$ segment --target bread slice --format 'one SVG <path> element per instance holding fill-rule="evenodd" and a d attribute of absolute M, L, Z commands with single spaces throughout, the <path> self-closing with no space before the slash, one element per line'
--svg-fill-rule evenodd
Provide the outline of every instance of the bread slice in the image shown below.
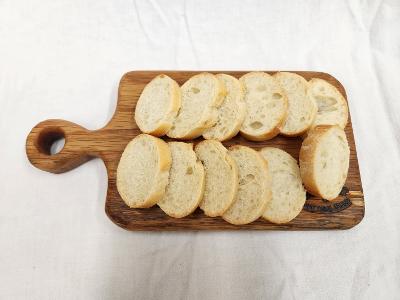
<path fill-rule="evenodd" d="M 318 109 L 316 117 L 312 125 L 312 127 L 320 125 L 339 125 L 343 130 L 346 126 L 348 121 L 348 108 L 347 103 L 345 99 L 341 93 L 332 85 L 326 81 L 321 79 L 314 78 L 309 81 L 309 90 L 308 88 L 309 96 L 316 102 Z"/>
<path fill-rule="evenodd" d="M 244 89 L 242 84 L 239 80 L 232 76 L 224 74 L 216 74 L 217 78 L 225 85 L 226 91 L 226 95 L 222 104 L 218 109 L 218 121 L 214 126 L 208 129 L 203 134 L 204 139 L 213 139 L 223 141 L 230 139 L 236 135 L 237 135 L 246 115 L 246 105 L 244 101 Z"/>
<path fill-rule="evenodd" d="M 306 132 L 311 126 L 315 119 L 317 111 L 317 105 L 313 98 L 309 97 L 307 92 L 308 88 L 308 82 L 301 76 L 297 74 L 288 72 L 278 72 L 273 76 L 279 83 L 287 95 L 288 101 L 288 114 L 284 123 L 279 128 L 281 134 L 288 136 L 299 136 Z"/>
<path fill-rule="evenodd" d="M 263 217 L 270 222 L 280 224 L 289 222 L 297 216 L 301 212 L 306 200 L 306 193 L 302 183 L 299 167 L 296 160 L 288 153 L 280 149 L 272 147 L 265 147 L 260 150 L 261 155 L 267 160 L 272 180 L 272 198 L 263 214 Z"/>
<path fill-rule="evenodd" d="M 203 163 L 205 170 L 205 190 L 203 198 L 200 204 L 200 207 L 206 215 L 211 217 L 220 216 L 231 206 L 236 197 L 238 189 L 238 170 L 235 162 L 229 154 L 227 149 L 218 141 L 214 140 L 206 140 L 196 144 L 195 151 L 197 156 Z"/>
<path fill-rule="evenodd" d="M 156 136 L 161 136 L 166 134 L 170 129 L 181 105 L 181 93 L 179 85 L 172 79 L 166 75 L 162 74 L 156 77 L 147 84 L 141 94 L 138 100 L 135 111 L 135 121 L 141 131 Z"/>
<path fill-rule="evenodd" d="M 163 197 L 168 180 L 169 172 L 171 164 L 171 153 L 167 143 L 160 139 L 146 134 L 141 134 L 130 141 L 124 150 L 120 159 L 117 170 L 117 188 L 120 195 L 124 202 L 131 208 L 145 208 L 153 206 Z"/>
<path fill-rule="evenodd" d="M 218 118 L 217 108 L 221 105 L 226 93 L 223 83 L 214 75 L 209 73 L 202 73 L 192 77 L 182 85 L 181 89 L 182 95 L 182 105 L 174 121 L 173 125 L 167 134 L 170 138 L 185 139 L 192 139 L 201 136 L 205 130 L 215 125 Z"/>
<path fill-rule="evenodd" d="M 203 197 L 205 182 L 205 174 L 203 166 L 201 162 L 197 160 L 196 154 L 193 150 L 193 144 L 180 142 L 168 142 L 172 156 L 172 164 L 170 172 L 169 180 L 164 197 L 158 202 L 159 207 L 168 215 L 175 218 L 179 218 L 184 217 L 192 213 L 198 206 Z"/>
<path fill-rule="evenodd" d="M 271 199 L 271 182 L 267 163 L 257 151 L 245 146 L 236 145 L 231 147 L 229 153 L 237 164 L 239 173 L 239 186 L 237 198 L 230 207 L 222 216 L 223 219 L 232 224 L 247 224 L 253 222 L 261 216 L 265 210 L 268 203 Z"/>
<path fill-rule="evenodd" d="M 302 179 L 307 191 L 316 196 L 329 200 L 335 199 L 339 194 L 346 180 L 349 166 L 349 160 L 350 152 L 346 136 L 344 130 L 337 125 L 320 125 L 309 131 L 307 137 L 303 142 L 300 151 L 300 170 Z"/>
<path fill-rule="evenodd" d="M 261 141 L 270 139 L 276 136 L 279 132 L 279 128 L 285 121 L 287 114 L 287 97 L 282 89 L 276 79 L 268 74 L 261 72 L 252 72 L 246 74 L 239 79 L 243 83 L 245 90 L 245 100 L 247 111 L 245 119 L 240 130 L 241 134 L 247 139 L 255 141 Z"/>

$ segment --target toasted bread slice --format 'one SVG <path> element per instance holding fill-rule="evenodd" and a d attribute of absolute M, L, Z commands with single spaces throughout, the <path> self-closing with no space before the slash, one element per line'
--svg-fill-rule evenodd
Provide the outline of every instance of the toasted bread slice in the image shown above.
<path fill-rule="evenodd" d="M 203 197 L 205 182 L 205 178 L 204 169 L 202 163 L 198 161 L 195 153 L 193 150 L 193 144 L 181 142 L 168 142 L 172 156 L 172 163 L 170 171 L 169 182 L 166 188 L 165 195 L 158 203 L 159 207 L 168 215 L 175 218 L 182 218 L 192 213 L 198 206 Z"/>
<path fill-rule="evenodd" d="M 320 125 L 337 125 L 343 129 L 346 127 L 348 120 L 348 106 L 346 101 L 342 94 L 332 85 L 326 81 L 322 79 L 313 78 L 309 82 L 309 90 L 308 88 L 309 97 L 313 99 L 316 103 L 318 108 L 317 114 L 312 126 L 313 127 Z"/>
<path fill-rule="evenodd" d="M 200 207 L 206 215 L 211 217 L 220 216 L 231 206 L 236 197 L 238 189 L 238 170 L 235 162 L 228 152 L 228 151 L 219 141 L 213 140 L 206 140 L 196 144 L 195 151 L 197 156 L 203 163 L 205 170 L 205 190 L 203 198 L 200 204 Z"/>
<path fill-rule="evenodd" d="M 231 147 L 229 153 L 237 164 L 239 173 L 239 186 L 237 198 L 224 214 L 222 216 L 223 219 L 232 224 L 247 224 L 253 222 L 261 216 L 265 210 L 269 201 L 271 200 L 271 182 L 267 163 L 257 151 L 245 146 L 236 145 Z"/>
<path fill-rule="evenodd" d="M 179 85 L 172 79 L 166 75 L 162 74 L 156 77 L 146 85 L 140 96 L 135 109 L 135 121 L 141 131 L 156 136 L 161 136 L 166 134 L 170 129 L 181 105 L 181 93 Z"/>
<path fill-rule="evenodd" d="M 302 183 L 299 167 L 296 160 L 288 153 L 280 149 L 272 147 L 265 147 L 260 150 L 261 155 L 267 160 L 272 180 L 272 198 L 263 214 L 263 217 L 270 222 L 280 224 L 289 222 L 297 216 L 301 211 L 306 200 L 306 193 Z"/>
<path fill-rule="evenodd" d="M 163 197 L 168 180 L 169 172 L 171 164 L 171 153 L 167 144 L 161 139 L 145 134 L 140 134 L 128 143 L 120 159 L 117 170 L 117 188 L 120 195 L 124 202 L 131 208 L 145 208 L 153 206 Z"/>
<path fill-rule="evenodd" d="M 245 90 L 245 100 L 247 111 L 245 119 L 240 130 L 241 134 L 247 139 L 255 141 L 261 141 L 270 139 L 276 136 L 279 132 L 279 128 L 284 122 L 286 118 L 288 105 L 286 95 L 275 78 L 264 72 L 252 72 L 246 74 L 239 79 L 243 83 Z"/>
<path fill-rule="evenodd" d="M 349 166 L 350 151 L 347 139 L 344 130 L 337 125 L 320 125 L 309 131 L 307 137 L 303 142 L 300 151 L 300 170 L 302 179 L 305 187 L 309 193 L 323 198 L 329 200 L 335 199 L 339 194 L 346 180 Z"/>
<path fill-rule="evenodd" d="M 181 89 L 182 95 L 182 102 L 181 107 L 174 121 L 173 125 L 167 134 L 169 137 L 179 139 L 192 139 L 201 136 L 205 130 L 215 125 L 218 119 L 218 115 L 217 108 L 221 105 L 226 93 L 223 83 L 214 75 L 209 73 L 201 73 L 192 77 L 182 85 Z"/>
<path fill-rule="evenodd" d="M 317 105 L 313 98 L 308 96 L 308 82 L 301 76 L 297 74 L 288 72 L 279 72 L 274 75 L 274 77 L 279 83 L 287 95 L 288 101 L 288 114 L 284 123 L 279 128 L 281 134 L 288 136 L 297 136 L 301 135 L 307 131 L 315 120 L 317 109 Z"/>
<path fill-rule="evenodd" d="M 246 105 L 244 101 L 244 89 L 242 84 L 239 80 L 232 76 L 224 74 L 218 74 L 216 75 L 226 87 L 226 95 L 222 104 L 218 109 L 218 121 L 214 126 L 208 129 L 203 134 L 204 139 L 213 139 L 221 141 L 227 140 L 237 135 L 246 115 Z"/>

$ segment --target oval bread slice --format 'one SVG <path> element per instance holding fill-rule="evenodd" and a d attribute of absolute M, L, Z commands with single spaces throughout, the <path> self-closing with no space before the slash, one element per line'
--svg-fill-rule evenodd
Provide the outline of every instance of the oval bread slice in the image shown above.
<path fill-rule="evenodd" d="M 198 161 L 195 153 L 193 150 L 193 144 L 180 142 L 168 142 L 172 156 L 172 163 L 170 171 L 169 182 L 166 188 L 165 195 L 158 203 L 159 207 L 168 215 L 175 218 L 182 218 L 192 213 L 198 206 L 203 197 L 205 181 L 204 169 L 202 163 Z"/>
<path fill-rule="evenodd" d="M 268 170 L 268 164 L 257 151 L 245 146 L 236 145 L 231 147 L 229 153 L 237 164 L 239 173 L 239 183 L 238 194 L 235 201 L 222 216 L 224 220 L 232 224 L 247 224 L 253 222 L 261 216 L 265 210 L 268 203 L 271 199 L 271 185 L 270 176 Z"/>
<path fill-rule="evenodd" d="M 247 113 L 243 123 L 240 129 L 241 134 L 247 139 L 255 141 L 261 141 L 270 139 L 276 136 L 279 132 L 279 128 L 285 121 L 287 114 L 287 97 L 277 81 L 273 77 L 266 73 L 262 72 L 250 72 L 241 77 L 240 80 L 243 84 L 245 89 L 245 104 L 246 102 Z"/>
<path fill-rule="evenodd" d="M 172 79 L 166 75 L 162 74 L 156 77 L 146 85 L 140 96 L 135 109 L 135 120 L 139 128 L 142 132 L 157 136 L 165 135 L 170 129 L 181 105 L 181 93 L 179 85 Z"/>
<path fill-rule="evenodd" d="M 339 125 L 343 130 L 346 126 L 348 121 L 348 108 L 347 103 L 345 99 L 341 93 L 332 85 L 326 81 L 322 79 L 313 78 L 309 82 L 309 90 L 308 88 L 309 96 L 316 102 L 318 110 L 316 117 L 312 125 L 312 127 L 320 125 Z"/>
<path fill-rule="evenodd" d="M 267 160 L 272 182 L 272 198 L 263 214 L 263 217 L 270 222 L 280 224 L 289 222 L 297 216 L 301 211 L 306 200 L 306 192 L 302 184 L 299 167 L 296 160 L 288 153 L 280 149 L 271 147 L 266 147 L 260 150 L 261 155 Z"/>
<path fill-rule="evenodd" d="M 217 78 L 225 85 L 226 91 L 226 95 L 221 105 L 218 109 L 218 121 L 214 126 L 208 129 L 203 134 L 204 139 L 213 139 L 221 141 L 227 140 L 237 135 L 246 115 L 246 106 L 244 100 L 244 89 L 242 84 L 239 80 L 232 76 L 224 74 L 216 74 Z"/>
<path fill-rule="evenodd" d="M 307 92 L 308 88 L 308 82 L 301 76 L 297 74 L 288 72 L 279 72 L 274 75 L 274 77 L 279 83 L 287 95 L 288 101 L 288 114 L 284 123 L 279 128 L 281 134 L 288 136 L 297 136 L 301 135 L 307 131 L 315 120 L 317 110 L 317 106 L 313 98 L 309 97 Z"/>
<path fill-rule="evenodd" d="M 120 159 L 117 170 L 117 188 L 120 195 L 124 202 L 131 208 L 145 208 L 150 207 L 157 203 L 163 197 L 168 180 L 168 177 L 171 164 L 171 153 L 167 144 L 161 139 L 145 134 L 140 134 L 128 143 Z"/>
<path fill-rule="evenodd" d="M 335 199 L 339 194 L 346 180 L 349 166 L 349 160 L 350 152 L 345 132 L 338 125 L 320 125 L 309 131 L 307 137 L 303 142 L 300 151 L 300 169 L 302 180 L 307 191 L 316 196 L 329 200 Z"/>
<path fill-rule="evenodd" d="M 174 121 L 173 125 L 167 135 L 172 138 L 183 139 L 192 139 L 201 136 L 205 130 L 215 125 L 218 117 L 217 109 L 222 103 L 226 92 L 223 84 L 215 75 L 208 73 L 202 73 L 192 77 L 182 85 L 181 89 L 182 95 L 182 102 L 181 107 Z"/>
<path fill-rule="evenodd" d="M 205 190 L 203 198 L 200 204 L 200 207 L 206 215 L 211 217 L 220 216 L 231 206 L 236 197 L 238 189 L 238 170 L 235 162 L 229 154 L 227 149 L 218 141 L 214 140 L 206 140 L 196 144 L 195 151 L 198 158 L 202 161 L 205 171 Z"/>

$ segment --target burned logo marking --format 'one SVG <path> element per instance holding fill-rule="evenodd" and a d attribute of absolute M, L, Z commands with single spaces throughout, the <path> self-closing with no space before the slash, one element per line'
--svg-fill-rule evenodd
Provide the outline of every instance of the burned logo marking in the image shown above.
<path fill-rule="evenodd" d="M 326 199 L 313 199 L 313 196 L 307 193 L 307 200 L 304 206 L 304 210 L 314 213 L 336 213 L 348 208 L 352 205 L 351 201 L 348 197 L 349 190 L 347 187 L 343 187 L 337 199 L 334 200 L 334 202 L 327 201 Z M 311 202 L 317 202 L 321 203 L 321 205 L 310 203 Z"/>

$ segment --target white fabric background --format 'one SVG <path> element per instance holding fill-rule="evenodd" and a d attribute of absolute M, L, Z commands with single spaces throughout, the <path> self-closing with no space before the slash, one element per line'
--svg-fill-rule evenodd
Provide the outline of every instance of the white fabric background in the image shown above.
<path fill-rule="evenodd" d="M 155 1 L 67 1 L 25 1 L 1 0 L 0 8 L 0 299 L 396 299 L 400 297 L 400 59 L 400 1 Z M 118 81 L 125 71 L 146 69 L 235 70 L 315 70 L 331 73 L 343 83 L 348 93 L 366 201 L 366 217 L 359 226 L 347 231 L 301 232 L 146 232 L 140 233 L 124 231 L 110 222 L 104 212 L 107 176 L 101 160 L 92 161 L 68 173 L 56 175 L 37 170 L 27 162 L 24 146 L 26 136 L 35 123 L 48 118 L 63 118 L 93 129 L 103 126 L 111 116 L 115 106 Z"/>

